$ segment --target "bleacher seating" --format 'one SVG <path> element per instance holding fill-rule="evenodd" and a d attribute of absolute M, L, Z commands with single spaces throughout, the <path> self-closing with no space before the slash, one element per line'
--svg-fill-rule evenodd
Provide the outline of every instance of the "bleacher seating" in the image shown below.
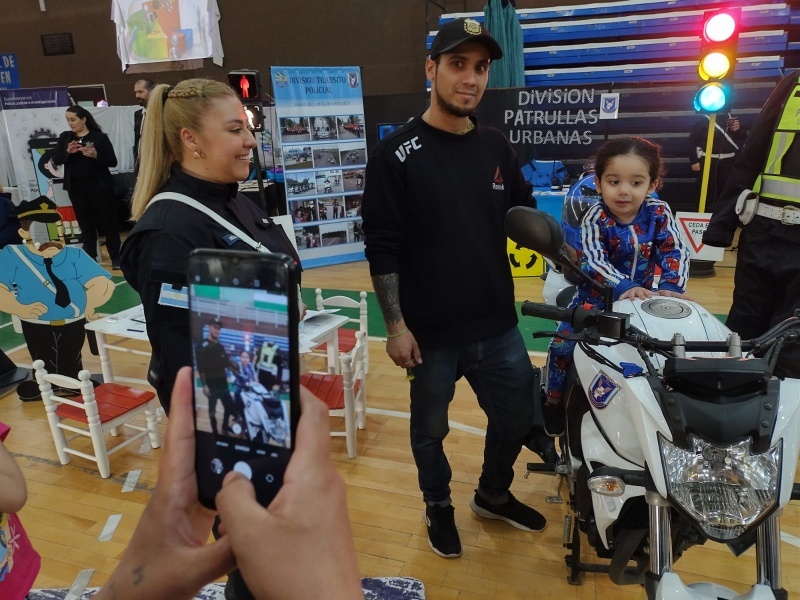
<path fill-rule="evenodd" d="M 620 113 L 618 119 L 598 122 L 592 126 L 591 143 L 570 146 L 556 143 L 526 146 L 520 161 L 525 163 L 531 160 L 559 160 L 566 165 L 572 178 L 576 178 L 585 163 L 606 138 L 621 135 L 641 135 L 661 144 L 667 170 L 663 195 L 677 210 L 691 210 L 696 201 L 695 179 L 688 162 L 688 134 L 699 117 L 691 103 L 697 88 L 697 60 L 700 54 L 700 30 L 705 10 L 740 5 L 742 12 L 735 80 L 736 84 L 733 110 L 745 129 L 750 128 L 777 80 L 788 70 L 800 66 L 800 2 L 728 0 L 637 0 L 637 2 L 619 1 L 534 9 L 517 9 L 524 39 L 526 88 L 542 89 L 591 88 L 598 100 L 601 92 L 620 92 Z M 451 13 L 440 16 L 440 25 L 460 16 L 483 21 L 483 13 Z M 429 46 L 436 32 L 431 32 L 428 39 Z"/>

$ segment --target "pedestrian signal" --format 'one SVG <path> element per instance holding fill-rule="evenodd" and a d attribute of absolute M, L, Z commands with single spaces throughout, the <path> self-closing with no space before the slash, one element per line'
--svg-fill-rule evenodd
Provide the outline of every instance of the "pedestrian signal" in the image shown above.
<path fill-rule="evenodd" d="M 261 88 L 259 72 L 254 70 L 239 70 L 228 73 L 228 81 L 230 86 L 241 100 L 245 101 L 256 102 L 261 100 Z"/>

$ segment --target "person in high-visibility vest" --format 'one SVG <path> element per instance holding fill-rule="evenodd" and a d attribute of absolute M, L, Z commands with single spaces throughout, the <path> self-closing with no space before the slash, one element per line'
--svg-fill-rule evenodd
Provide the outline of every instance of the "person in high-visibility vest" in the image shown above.
<path fill-rule="evenodd" d="M 796 140 L 800 131 L 800 70 L 787 74 L 779 83 L 765 104 L 736 162 L 703 238 L 703 244 L 725 248 L 731 245 L 737 227 L 742 227 L 738 248 L 732 305 L 727 320 L 728 327 L 746 339 L 756 337 L 800 309 L 800 140 Z M 800 377 L 800 347 L 795 345 L 783 350 L 775 371 L 778 376 Z"/>

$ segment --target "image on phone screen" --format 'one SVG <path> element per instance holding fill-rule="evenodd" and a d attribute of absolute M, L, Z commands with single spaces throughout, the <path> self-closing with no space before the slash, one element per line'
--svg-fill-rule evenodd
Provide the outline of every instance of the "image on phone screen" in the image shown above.
<path fill-rule="evenodd" d="M 194 405 L 197 447 L 196 460 L 200 496 L 211 502 L 220 488 L 224 475 L 231 470 L 237 470 L 252 480 L 260 501 L 267 504 L 279 487 L 292 448 L 292 396 L 295 362 L 291 359 L 293 350 L 289 335 L 292 324 L 290 309 L 297 310 L 287 293 L 290 284 L 280 276 L 281 263 L 273 264 L 255 260 L 233 266 L 222 259 L 201 259 L 193 257 L 190 266 L 189 298 L 194 361 Z"/>

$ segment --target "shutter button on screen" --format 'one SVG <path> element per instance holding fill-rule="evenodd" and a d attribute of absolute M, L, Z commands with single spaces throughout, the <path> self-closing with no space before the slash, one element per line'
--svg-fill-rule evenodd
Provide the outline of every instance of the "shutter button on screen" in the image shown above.
<path fill-rule="evenodd" d="M 246 477 L 251 480 L 252 478 L 252 470 L 249 464 L 243 461 L 239 461 L 234 465 L 233 470 L 240 473 Z"/>

